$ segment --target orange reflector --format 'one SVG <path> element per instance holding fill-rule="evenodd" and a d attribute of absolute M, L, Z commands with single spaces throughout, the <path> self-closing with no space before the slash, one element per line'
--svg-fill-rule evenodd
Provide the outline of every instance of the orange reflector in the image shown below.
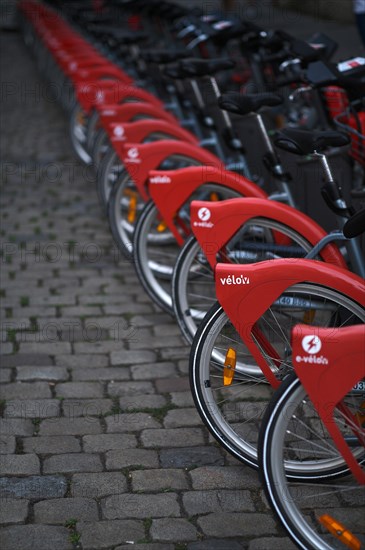
<path fill-rule="evenodd" d="M 167 228 L 167 226 L 165 222 L 163 220 L 157 227 L 157 231 L 160 232 L 162 232 L 166 230 Z"/>
<path fill-rule="evenodd" d="M 217 193 L 213 192 L 210 195 L 210 201 L 219 201 L 219 198 Z"/>
<path fill-rule="evenodd" d="M 320 523 L 333 535 L 339 540 L 346 546 L 352 550 L 360 550 L 361 546 L 360 540 L 354 535 L 343 525 L 328 514 L 325 514 L 319 517 Z"/>
<path fill-rule="evenodd" d="M 306 324 L 312 324 L 314 320 L 315 316 L 316 310 L 310 309 L 304 313 L 303 319 L 303 323 Z"/>
<path fill-rule="evenodd" d="M 83 112 L 81 111 L 82 112 L 78 112 L 76 118 L 78 124 L 80 125 L 84 125 L 85 121 L 85 117 Z"/>
<path fill-rule="evenodd" d="M 234 375 L 236 364 L 236 352 L 233 348 L 228 348 L 225 359 L 223 376 L 224 386 L 231 385 Z"/>
<path fill-rule="evenodd" d="M 137 199 L 135 196 L 131 196 L 129 204 L 128 213 L 127 218 L 129 223 L 134 223 L 136 219 L 137 205 Z"/>

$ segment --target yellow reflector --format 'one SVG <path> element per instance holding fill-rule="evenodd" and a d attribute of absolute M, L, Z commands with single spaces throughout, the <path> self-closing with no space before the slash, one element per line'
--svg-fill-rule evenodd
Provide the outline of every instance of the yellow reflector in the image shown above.
<path fill-rule="evenodd" d="M 233 348 L 228 348 L 225 359 L 223 376 L 224 386 L 231 385 L 234 375 L 236 364 L 236 352 Z"/>
<path fill-rule="evenodd" d="M 157 227 L 157 231 L 160 232 L 162 232 L 166 230 L 167 228 L 167 226 L 165 222 L 163 220 Z"/>
<path fill-rule="evenodd" d="M 319 517 L 320 523 L 332 534 L 346 546 L 352 550 L 360 550 L 361 546 L 360 540 L 354 535 L 342 524 L 329 515 L 325 514 Z"/>

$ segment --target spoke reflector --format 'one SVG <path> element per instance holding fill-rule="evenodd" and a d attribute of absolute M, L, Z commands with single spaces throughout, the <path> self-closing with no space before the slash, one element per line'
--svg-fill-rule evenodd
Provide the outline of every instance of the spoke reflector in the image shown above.
<path fill-rule="evenodd" d="M 130 196 L 130 198 L 127 217 L 129 223 L 134 223 L 136 219 L 137 207 L 137 193 L 131 191 L 127 193 L 126 194 Z"/>
<path fill-rule="evenodd" d="M 312 309 L 307 310 L 309 311 L 305 311 L 303 319 L 303 322 L 306 324 L 312 324 L 314 321 L 316 310 Z"/>
<path fill-rule="evenodd" d="M 161 221 L 157 227 L 157 231 L 159 232 L 162 232 L 166 230 L 167 228 L 167 226 L 165 222 L 163 220 L 162 223 Z"/>
<path fill-rule="evenodd" d="M 233 380 L 236 364 L 236 351 L 232 348 L 228 348 L 225 359 L 224 366 L 223 376 L 224 386 L 227 386 L 231 384 Z"/>
<path fill-rule="evenodd" d="M 348 530 L 347 530 L 345 526 L 336 520 L 328 514 L 321 515 L 319 518 L 320 523 L 332 534 L 346 546 L 352 550 L 360 550 L 361 546 L 360 540 Z"/>

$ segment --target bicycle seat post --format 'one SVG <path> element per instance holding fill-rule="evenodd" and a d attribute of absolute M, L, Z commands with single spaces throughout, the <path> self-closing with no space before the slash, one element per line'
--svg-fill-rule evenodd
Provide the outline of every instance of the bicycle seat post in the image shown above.
<path fill-rule="evenodd" d="M 291 206 L 296 208 L 296 205 L 287 181 L 290 181 L 290 175 L 285 172 L 280 160 L 280 158 L 273 146 L 266 127 L 261 114 L 257 112 L 250 114 L 255 118 L 262 138 L 267 151 L 264 155 L 264 160 L 277 182 L 279 188 L 279 192 L 271 194 L 269 198 L 276 201 L 285 202 Z"/>
<path fill-rule="evenodd" d="M 326 155 L 315 151 L 313 156 L 318 159 L 323 169 L 325 180 L 325 184 L 322 189 L 324 196 L 330 207 L 332 202 L 332 209 L 335 213 L 340 229 L 341 227 L 342 230 L 352 211 L 352 207 L 347 204 L 342 194 L 342 190 L 341 188 L 334 178 Z M 363 276 L 364 276 L 364 263 L 360 244 L 357 238 L 345 241 L 345 243 L 353 271 Z"/>

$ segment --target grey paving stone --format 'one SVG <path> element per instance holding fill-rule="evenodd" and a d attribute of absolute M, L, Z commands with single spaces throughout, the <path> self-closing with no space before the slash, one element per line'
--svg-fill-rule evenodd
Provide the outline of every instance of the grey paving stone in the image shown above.
<path fill-rule="evenodd" d="M 65 454 L 55 455 L 45 459 L 43 470 L 45 474 L 59 473 L 94 472 L 98 472 L 102 470 L 102 465 L 99 456 L 94 454 L 72 453 L 70 454 Z"/>
<path fill-rule="evenodd" d="M 137 467 L 154 468 L 158 468 L 159 464 L 158 455 L 156 451 L 142 449 L 138 448 L 139 449 L 130 449 L 112 450 L 106 453 L 106 466 L 107 470 L 117 470 L 123 468 Z"/>
<path fill-rule="evenodd" d="M 0 439 L 0 454 L 12 454 L 15 452 L 16 444 L 16 440 L 14 436 L 9 436 L 1 434 Z"/>
<path fill-rule="evenodd" d="M 163 429 L 150 430 L 148 429 L 142 431 L 141 436 L 141 441 L 146 448 L 171 447 L 185 447 L 186 443 L 190 445 L 202 445 L 204 441 L 202 430 L 198 428 L 182 428 L 168 429 Z"/>
<path fill-rule="evenodd" d="M 25 522 L 28 515 L 29 500 L 21 500 L 9 498 L 0 499 L 0 524 L 16 524 Z"/>
<path fill-rule="evenodd" d="M 79 521 L 98 521 L 98 511 L 96 502 L 89 498 L 80 498 L 74 497 L 72 498 L 67 498 L 42 501 L 34 504 L 34 519 L 35 523 L 50 524 L 59 524 L 63 525 L 68 519 L 76 519 Z"/>
<path fill-rule="evenodd" d="M 108 412 L 112 409 L 113 405 L 113 401 L 110 399 L 63 399 L 62 402 L 62 407 L 63 415 L 69 418 L 83 417 L 92 421 L 96 417 L 104 414 Z"/>
<path fill-rule="evenodd" d="M 154 517 L 180 517 L 181 514 L 179 505 L 177 501 L 177 496 L 171 493 L 161 494 L 134 494 L 130 493 L 121 495 L 113 495 L 102 500 L 101 505 L 103 517 L 107 519 L 139 518 Z"/>
<path fill-rule="evenodd" d="M 100 307 L 94 306 L 66 306 L 61 308 L 61 314 L 64 316 L 87 317 L 92 316 L 102 315 L 102 311 Z"/>
<path fill-rule="evenodd" d="M 156 380 L 155 384 L 158 392 L 163 393 L 185 391 L 190 390 L 189 378 L 176 377 L 174 378 L 169 378 Z"/>
<path fill-rule="evenodd" d="M 275 533 L 276 529 L 274 520 L 268 514 L 250 513 L 245 513 L 223 512 L 221 513 L 214 513 L 198 518 L 197 522 L 205 535 L 209 537 L 248 537 L 252 536 L 256 537 Z"/>
<path fill-rule="evenodd" d="M 112 351 L 111 356 L 111 365 L 133 365 L 140 364 L 153 363 L 157 358 L 155 353 L 151 351 L 127 350 L 121 351 Z"/>
<path fill-rule="evenodd" d="M 131 367 L 132 378 L 135 380 L 154 380 L 157 378 L 171 377 L 177 374 L 176 368 L 174 364 L 170 362 L 166 362 L 158 363 L 158 362 L 153 364 L 135 365 Z"/>
<path fill-rule="evenodd" d="M 50 550 L 50 541 L 52 541 L 52 550 L 72 550 L 73 546 L 69 540 L 69 530 L 63 527 L 54 526 L 32 525 L 23 525 L 7 527 L 0 531 L 0 537 L 2 550 Z"/>
<path fill-rule="evenodd" d="M 58 305 L 60 306 L 69 305 L 69 306 L 76 305 L 76 298 L 74 294 L 68 295 L 64 293 L 60 296 L 30 296 L 30 305 L 33 306 Z"/>
<path fill-rule="evenodd" d="M 48 454 L 59 454 L 77 452 L 75 453 L 81 452 L 81 446 L 80 442 L 76 437 L 70 436 L 41 436 L 39 437 L 23 438 L 23 449 L 25 453 Z"/>
<path fill-rule="evenodd" d="M 246 547 L 245 543 L 240 543 L 232 540 L 226 539 L 227 540 L 222 539 L 216 540 L 218 539 L 207 539 L 209 540 L 204 540 L 196 542 L 189 543 L 187 546 L 187 550 L 244 550 Z M 285 547 L 282 547 L 282 550 L 286 550 Z M 268 548 L 272 548 L 269 546 L 265 550 Z"/>
<path fill-rule="evenodd" d="M 104 305 L 103 309 L 106 315 L 117 315 L 130 314 L 131 310 L 130 304 L 126 303 L 125 304 L 115 305 Z M 138 313 L 142 314 L 152 313 L 153 309 L 152 305 L 150 303 L 142 304 L 133 303 L 133 313 Z"/>
<path fill-rule="evenodd" d="M 160 355 L 162 360 L 172 361 L 179 360 L 183 360 L 188 361 L 189 359 L 189 348 L 185 347 L 178 347 L 174 348 L 167 348 L 161 349 Z"/>
<path fill-rule="evenodd" d="M 24 354 L 41 353 L 45 355 L 53 356 L 61 354 L 71 353 L 71 346 L 69 342 L 49 342 L 51 343 L 43 342 L 28 342 L 26 343 L 20 343 L 19 348 L 19 352 Z"/>
<path fill-rule="evenodd" d="M 94 294 L 94 292 L 91 296 L 89 292 L 83 296 L 80 296 L 80 301 L 79 299 L 80 304 L 85 305 L 89 304 L 92 305 L 98 304 L 96 305 L 121 304 L 129 301 L 129 295 L 120 293 L 116 295 L 111 296 L 100 294 Z M 115 305 L 115 314 L 118 314 L 119 308 Z M 110 314 L 106 311 L 107 315 Z M 109 313 L 112 315 L 114 313 Z"/>
<path fill-rule="evenodd" d="M 48 382 L 34 382 L 30 383 L 24 382 L 15 382 L 17 383 L 4 384 L 0 389 L 0 398 L 3 399 L 10 400 L 19 398 L 20 399 L 44 399 L 51 398 L 52 394 Z"/>
<path fill-rule="evenodd" d="M 152 470 L 140 470 L 132 471 L 130 475 L 132 482 L 132 487 L 133 491 L 151 492 L 156 491 L 162 492 L 169 489 L 180 490 L 187 489 L 189 486 L 189 482 L 186 474 L 183 470 L 175 469 L 156 469 Z"/>
<path fill-rule="evenodd" d="M 60 367 L 48 366 L 50 367 L 18 367 L 16 370 L 16 377 L 17 381 L 24 381 L 45 380 L 55 382 L 63 381 L 67 380 L 69 375 L 66 368 Z"/>
<path fill-rule="evenodd" d="M 109 495 L 116 494 L 125 493 L 128 489 L 126 480 L 123 474 L 116 472 L 100 472 L 102 473 L 75 474 L 72 478 L 71 492 L 73 497 L 91 498 L 98 499 Z"/>
<path fill-rule="evenodd" d="M 96 523 L 81 522 L 77 524 L 77 529 L 81 534 L 81 542 L 84 550 L 90 550 L 109 549 L 121 544 L 128 542 L 129 546 L 133 543 L 143 539 L 145 535 L 144 527 L 142 521 L 128 520 L 117 520 L 113 521 L 100 521 Z"/>
<path fill-rule="evenodd" d="M 157 323 L 159 324 L 154 324 L 153 329 L 153 331 L 156 336 L 160 336 L 162 333 L 165 337 L 171 335 L 176 336 L 180 336 L 178 337 L 182 338 L 181 331 L 177 323 L 164 323 L 162 319 L 162 322 Z"/>
<path fill-rule="evenodd" d="M 50 356 L 46 354 L 39 354 L 35 353 L 31 354 L 18 353 L 13 355 L 4 357 L 1 360 L 2 367 L 32 366 L 48 366 L 52 364 L 52 360 Z"/>
<path fill-rule="evenodd" d="M 0 368 L 0 382 L 1 384 L 5 383 L 10 382 L 12 373 L 10 368 Z"/>
<path fill-rule="evenodd" d="M 137 338 L 133 340 L 129 341 L 130 349 L 135 350 L 141 350 L 146 349 L 150 350 L 155 349 L 162 349 L 166 347 L 176 346 L 176 347 L 184 345 L 183 337 L 177 336 L 150 336 L 147 338 L 141 338 L 137 340 L 138 336 L 138 331 L 136 334 Z"/>
<path fill-rule="evenodd" d="M 133 545 L 133 550 L 174 550 L 175 546 L 176 545 L 165 543 L 167 544 L 161 543 L 143 543 L 145 544 L 141 544 Z M 123 545 L 115 548 L 114 550 L 130 550 L 130 546 L 128 545 Z"/>
<path fill-rule="evenodd" d="M 201 426 L 201 420 L 199 415 L 195 409 L 191 408 L 185 408 L 181 409 L 172 410 L 168 411 L 164 419 L 163 423 L 166 428 L 171 428 L 187 426 Z"/>
<path fill-rule="evenodd" d="M 209 447 L 205 446 L 203 447 L 190 447 L 166 449 L 162 449 L 160 452 L 160 458 L 161 466 L 165 468 L 188 468 L 206 465 L 211 465 L 224 466 L 224 459 L 220 449 L 216 447 Z"/>
<path fill-rule="evenodd" d="M 57 384 L 56 389 L 56 393 L 58 397 L 71 398 L 103 398 L 103 389 L 102 385 L 96 382 L 66 382 L 64 383 Z"/>
<path fill-rule="evenodd" d="M 46 419 L 41 422 L 39 431 L 39 435 L 77 435 L 96 434 L 101 432 L 100 419 L 93 417 L 89 417 L 87 418 L 68 418 Z"/>
<path fill-rule="evenodd" d="M 89 342 L 77 342 L 73 345 L 75 354 L 88 354 L 92 353 L 95 354 L 118 353 L 123 354 L 124 352 L 122 351 L 124 346 L 122 342 L 118 342 L 106 340 L 105 341 Z M 112 361 L 111 360 L 111 364 L 114 365 L 119 364 Z"/>
<path fill-rule="evenodd" d="M 55 399 L 26 399 L 22 400 L 16 399 L 18 400 L 11 400 L 6 402 L 6 406 L 4 412 L 4 417 L 9 418 L 36 418 L 34 419 L 43 418 L 56 417 L 60 416 L 60 402 Z"/>
<path fill-rule="evenodd" d="M 206 490 L 222 488 L 223 489 L 236 489 L 259 488 L 260 484 L 257 474 L 251 470 L 249 472 L 242 467 L 231 466 L 223 468 L 212 466 L 204 466 L 191 471 L 190 474 L 192 480 L 193 488 L 196 490 Z"/>
<path fill-rule="evenodd" d="M 134 448 L 137 447 L 137 439 L 135 435 L 127 434 L 122 434 L 114 433 L 112 434 L 86 435 L 82 438 L 83 444 L 83 448 L 86 453 L 101 452 L 105 452 L 111 450 Z"/>
<path fill-rule="evenodd" d="M 129 368 L 113 368 L 104 367 L 102 368 L 79 368 L 73 372 L 73 381 L 94 381 L 98 380 L 101 381 L 122 380 L 129 380 L 131 376 L 130 375 Z"/>
<path fill-rule="evenodd" d="M 3 342 L 0 351 L 0 355 L 5 355 L 14 353 L 13 352 L 13 344 L 10 342 Z"/>
<path fill-rule="evenodd" d="M 216 491 L 191 491 L 183 494 L 183 504 L 189 516 L 199 515 L 218 511 L 233 512 L 255 512 L 255 507 L 250 492 L 243 490 L 220 490 Z"/>
<path fill-rule="evenodd" d="M 95 368 L 107 366 L 109 362 L 108 356 L 105 354 L 100 354 L 64 355 L 60 354 L 55 357 L 56 366 L 57 365 L 68 368 Z"/>
<path fill-rule="evenodd" d="M 108 433 L 116 432 L 118 433 L 129 432 L 133 432 L 143 430 L 147 428 L 151 429 L 155 428 L 156 429 L 160 428 L 160 423 L 155 420 L 151 415 L 147 413 L 132 412 L 130 413 L 126 413 L 114 414 L 105 418 Z"/>
<path fill-rule="evenodd" d="M 126 412 L 131 411 L 138 409 L 158 409 L 163 407 L 168 403 L 165 397 L 161 395 L 149 394 L 144 394 L 142 395 L 124 396 L 119 399 L 119 404 L 122 410 Z"/>
<path fill-rule="evenodd" d="M 183 542 L 196 540 L 198 537 L 197 529 L 191 523 L 185 519 L 167 518 L 161 519 L 154 519 L 150 530 L 151 536 L 153 540 L 168 542 L 175 541 Z"/>
<path fill-rule="evenodd" d="M 44 476 L 12 477 L 6 477 L 0 478 L 0 492 L 1 498 L 11 498 L 34 499 L 60 498 L 64 496 L 67 490 L 67 480 L 62 476 Z"/>
<path fill-rule="evenodd" d="M 152 383 L 148 381 L 131 381 L 129 382 L 112 382 L 108 384 L 108 393 L 110 396 L 121 397 L 127 396 L 129 398 L 135 395 L 147 394 L 145 395 L 156 393 Z"/>
<path fill-rule="evenodd" d="M 272 537 L 267 537 L 257 538 L 250 541 L 249 546 L 249 550 L 267 550 L 268 547 L 271 550 L 294 550 L 298 547 L 288 538 L 284 538 L 276 537 L 270 536 Z"/>
<path fill-rule="evenodd" d="M 191 407 L 195 404 L 194 403 L 191 391 L 189 390 L 190 391 L 182 392 L 171 392 L 171 403 L 179 407 Z"/>
<path fill-rule="evenodd" d="M 4 475 L 31 475 L 40 473 L 40 462 L 38 457 L 34 454 L 14 455 L 0 455 L 0 472 Z"/>

